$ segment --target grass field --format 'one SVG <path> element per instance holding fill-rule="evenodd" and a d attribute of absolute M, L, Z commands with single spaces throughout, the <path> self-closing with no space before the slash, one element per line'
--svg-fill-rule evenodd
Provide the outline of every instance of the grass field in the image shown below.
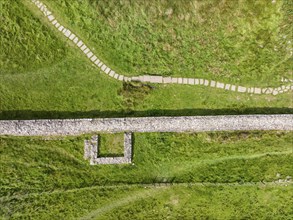
<path fill-rule="evenodd" d="M 292 219 L 292 182 L 278 184 L 273 181 L 288 181 L 293 175 L 292 132 L 256 132 L 237 132 L 185 133 L 181 134 L 169 133 L 134 134 L 134 146 L 133 165 L 119 165 L 91 166 L 83 157 L 84 139 L 89 139 L 90 135 L 62 137 L 20 137 L 0 136 L 0 219 L 194 219 Z M 222 1 L 218 0 L 190 1 L 126 1 L 104 1 L 90 0 L 82 1 L 62 0 L 54 1 L 44 0 L 59 20 L 79 35 L 104 62 L 118 72 L 127 75 L 158 74 L 166 76 L 199 77 L 237 84 L 259 86 L 279 86 L 281 77 L 292 78 L 292 35 L 291 31 L 293 4 L 288 0 L 278 1 L 274 4 L 269 1 Z M 278 113 L 293 113 L 292 92 L 276 96 L 242 94 L 207 87 L 183 85 L 146 85 L 138 83 L 123 83 L 114 80 L 102 73 L 86 59 L 84 55 L 60 33 L 50 26 L 47 20 L 29 0 L 0 1 L 0 119 L 74 118 L 87 117 L 105 117 L 183 115 L 200 115 Z M 123 139 L 122 134 L 101 134 L 101 155 L 119 155 L 124 152 L 122 148 Z"/>
<path fill-rule="evenodd" d="M 220 218 L 223 213 L 231 217 L 238 216 L 264 217 L 273 214 L 280 217 L 290 215 L 290 200 L 292 185 L 286 186 L 241 185 L 250 182 L 270 182 L 280 179 L 284 180 L 293 176 L 292 132 L 219 132 L 215 133 L 181 134 L 171 133 L 135 134 L 133 165 L 116 165 L 90 166 L 88 161 L 83 160 L 83 140 L 91 136 L 39 138 L 33 137 L 27 138 L 1 137 L 0 144 L 0 171 L 1 217 L 18 218 L 51 219 L 68 217 L 67 219 L 90 215 L 95 210 L 111 219 L 120 215 L 126 217 L 131 214 L 139 219 L 151 215 L 150 219 L 171 215 L 169 208 L 174 208 L 172 218 L 180 216 L 192 217 L 192 213 L 201 213 L 202 217 L 209 217 Z M 219 183 L 224 184 L 215 187 L 196 185 L 189 187 L 179 183 Z M 215 212 L 207 205 L 209 196 L 216 196 L 211 202 L 215 204 Z M 234 201 L 225 203 L 227 210 L 221 214 L 222 201 Z M 172 184 L 159 189 L 154 183 Z M 173 195 L 178 204 L 168 205 Z M 232 187 L 226 183 L 241 183 Z M 142 184 L 149 184 L 146 189 Z M 288 202 L 279 203 L 280 199 Z M 251 203 L 258 200 L 258 204 Z M 238 207 L 242 201 L 242 208 Z M 257 212 L 261 206 L 262 210 Z"/>
<path fill-rule="evenodd" d="M 63 36 L 47 24 L 48 23 L 35 6 L 25 1 L 17 0 L 12 2 L 2 1 L 0 9 L 4 15 L 5 22 L 1 22 L 1 44 L 3 48 L 0 52 L 1 56 L 0 77 L 0 96 L 1 100 L 0 111 L 0 119 L 60 118 L 83 117 L 106 117 L 168 115 L 199 115 L 222 114 L 267 113 L 292 113 L 292 94 L 288 93 L 276 96 L 268 95 L 254 95 L 235 93 L 202 86 L 174 85 L 158 85 L 152 86 L 137 84 L 122 84 L 100 73 L 71 43 L 67 42 Z M 79 31 L 73 23 L 69 26 L 91 43 L 91 38 L 81 35 L 88 33 L 87 30 Z M 48 2 L 57 14 L 61 7 L 55 10 L 55 2 Z M 60 18 L 69 19 L 65 11 Z M 261 80 L 256 81 L 251 79 L 251 83 L 258 84 Z M 90 7 L 86 2 L 84 11 Z M 112 53 L 120 56 L 121 52 L 117 49 L 117 53 Z M 270 79 L 267 85 L 274 85 Z M 99 49 L 97 45 L 96 51 L 106 51 Z M 275 77 L 267 76 L 275 81 Z M 229 77 L 229 80 L 234 80 L 234 77 Z M 187 71 L 183 70 L 182 75 Z"/>
<path fill-rule="evenodd" d="M 292 78 L 292 34 L 291 30 L 293 5 L 289 0 L 273 2 L 265 0 L 256 1 L 228 1 L 218 0 L 196 1 L 179 1 L 165 0 L 135 1 L 123 0 L 118 2 L 114 0 L 106 1 L 93 0 L 80 2 L 67 0 L 55 1 L 45 0 L 63 22 L 69 26 L 84 39 L 97 53 L 103 60 L 117 71 L 127 75 L 146 74 L 156 74 L 168 76 L 195 77 L 201 77 L 220 80 L 227 82 L 251 85 L 278 85 L 282 76 Z"/>

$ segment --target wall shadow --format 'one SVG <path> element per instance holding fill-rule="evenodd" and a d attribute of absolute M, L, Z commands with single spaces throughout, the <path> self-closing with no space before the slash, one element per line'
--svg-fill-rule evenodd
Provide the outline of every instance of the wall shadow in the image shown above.
<path fill-rule="evenodd" d="M 194 116 L 217 115 L 228 115 L 259 114 L 293 114 L 293 108 L 246 108 L 238 109 L 225 108 L 221 109 L 180 109 L 176 110 L 156 109 L 149 110 L 143 111 L 129 111 L 125 110 L 117 111 L 101 111 L 97 110 L 89 111 L 77 111 L 73 112 L 67 111 L 44 111 L 22 110 L 4 111 L 0 111 L 0 120 L 19 120 L 42 119 L 59 119 L 82 118 L 103 118 L 126 117 L 140 117 L 163 116 Z"/>

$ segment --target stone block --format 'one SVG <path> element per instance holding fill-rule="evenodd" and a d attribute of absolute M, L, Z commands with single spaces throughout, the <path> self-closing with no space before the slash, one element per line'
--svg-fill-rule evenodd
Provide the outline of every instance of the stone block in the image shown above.
<path fill-rule="evenodd" d="M 183 79 L 182 78 L 178 78 L 178 84 L 182 84 L 183 83 Z"/>
<path fill-rule="evenodd" d="M 144 76 L 138 76 L 140 82 L 144 82 Z"/>
<path fill-rule="evenodd" d="M 210 85 L 211 87 L 215 87 L 216 86 L 216 82 L 215 81 L 211 81 Z"/>
<path fill-rule="evenodd" d="M 94 62 L 96 61 L 97 57 L 95 55 L 91 57 L 91 61 Z"/>
<path fill-rule="evenodd" d="M 236 86 L 234 85 L 232 85 L 230 89 L 232 91 L 236 91 Z"/>
<path fill-rule="evenodd" d="M 87 53 L 87 57 L 90 58 L 94 55 L 93 54 L 91 51 Z"/>
<path fill-rule="evenodd" d="M 261 94 L 261 89 L 259 88 L 254 88 L 254 93 L 257 94 Z"/>
<path fill-rule="evenodd" d="M 204 80 L 203 79 L 199 79 L 199 84 L 202 85 L 204 84 Z"/>
<path fill-rule="evenodd" d="M 59 22 L 58 21 L 55 25 L 56 28 L 59 28 L 60 26 Z"/>
<path fill-rule="evenodd" d="M 40 9 L 43 13 L 44 12 L 47 10 L 47 7 L 44 5 L 42 5 Z"/>
<path fill-rule="evenodd" d="M 64 34 L 67 38 L 68 37 L 71 35 L 71 31 L 67 29 Z"/>
<path fill-rule="evenodd" d="M 75 34 L 72 33 L 69 37 L 70 40 L 73 40 L 75 38 Z"/>
<path fill-rule="evenodd" d="M 268 88 L 266 91 L 266 94 L 272 94 L 273 90 L 272 88 Z"/>
<path fill-rule="evenodd" d="M 276 90 L 275 89 L 272 93 L 273 95 L 277 95 L 279 92 Z"/>
<path fill-rule="evenodd" d="M 101 61 L 98 65 L 98 67 L 101 67 L 103 64 Z"/>
<path fill-rule="evenodd" d="M 153 83 L 162 83 L 163 81 L 163 77 L 161 76 L 150 76 L 150 82 Z"/>
<path fill-rule="evenodd" d="M 262 93 L 265 93 L 267 89 L 268 88 L 262 88 Z"/>
<path fill-rule="evenodd" d="M 223 83 L 217 82 L 216 85 L 217 89 L 218 88 L 224 89 L 225 84 Z"/>
<path fill-rule="evenodd" d="M 204 85 L 207 86 L 209 85 L 209 80 L 204 80 Z"/>
<path fill-rule="evenodd" d="M 172 81 L 171 77 L 163 77 L 163 83 L 171 83 Z"/>
<path fill-rule="evenodd" d="M 123 75 L 119 75 L 118 79 L 119 81 L 123 81 L 124 77 Z"/>
<path fill-rule="evenodd" d="M 102 71 L 104 72 L 106 69 L 107 67 L 104 63 L 101 68 Z"/>
<path fill-rule="evenodd" d="M 246 93 L 246 87 L 238 86 L 238 92 L 244 93 L 245 91 Z"/>
<path fill-rule="evenodd" d="M 231 85 L 230 84 L 226 84 L 225 86 L 225 90 L 230 90 Z"/>
<path fill-rule="evenodd" d="M 83 44 L 84 43 L 80 40 L 77 44 L 78 47 L 81 47 Z"/>
<path fill-rule="evenodd" d="M 105 71 L 106 75 L 107 73 L 108 75 L 111 70 L 108 66 Z"/>
<path fill-rule="evenodd" d="M 83 51 L 88 48 L 87 47 L 86 45 L 85 45 L 83 45 L 79 48 Z"/>
<path fill-rule="evenodd" d="M 100 60 L 98 59 L 94 62 L 95 64 L 96 65 L 98 66 L 100 62 Z"/>
<path fill-rule="evenodd" d="M 109 74 L 109 76 L 114 77 L 115 73 L 116 75 L 115 71 L 111 70 Z"/>
<path fill-rule="evenodd" d="M 55 17 L 53 15 L 49 15 L 48 18 L 49 21 L 53 21 Z"/>
<path fill-rule="evenodd" d="M 132 80 L 130 78 L 125 76 L 123 79 L 125 82 L 128 82 Z"/>
<path fill-rule="evenodd" d="M 119 74 L 115 73 L 114 76 L 115 79 L 118 79 L 119 78 Z"/>
<path fill-rule="evenodd" d="M 53 20 L 52 22 L 53 26 L 54 24 L 55 26 L 58 21 L 57 20 Z"/>
<path fill-rule="evenodd" d="M 143 81 L 146 82 L 150 82 L 150 76 L 148 75 L 144 75 L 143 77 Z"/>
<path fill-rule="evenodd" d="M 65 27 L 62 31 L 64 35 L 67 30 Z"/>
<path fill-rule="evenodd" d="M 38 8 L 41 8 L 43 5 L 42 1 L 41 3 L 40 1 L 37 5 Z"/>
<path fill-rule="evenodd" d="M 76 45 L 77 44 L 79 39 L 77 38 L 79 37 L 75 37 L 73 41 Z"/>
<path fill-rule="evenodd" d="M 90 52 L 89 48 L 87 48 L 83 51 L 84 53 L 85 54 L 86 54 Z"/>
<path fill-rule="evenodd" d="M 61 32 L 62 32 L 64 28 L 65 27 L 61 26 L 57 29 Z"/>
<path fill-rule="evenodd" d="M 137 76 L 133 76 L 135 77 L 131 77 L 131 81 L 139 81 L 139 77 Z"/>
<path fill-rule="evenodd" d="M 195 81 L 194 78 L 189 78 L 188 80 L 188 84 L 193 85 L 194 85 Z"/>
<path fill-rule="evenodd" d="M 188 84 L 188 78 L 183 78 L 183 84 Z"/>
<path fill-rule="evenodd" d="M 53 13 L 51 11 L 47 10 L 44 12 L 45 16 L 49 16 Z"/>
<path fill-rule="evenodd" d="M 40 9 L 43 13 L 44 12 L 47 10 L 47 6 L 46 5 L 42 5 Z"/>
<path fill-rule="evenodd" d="M 173 77 L 175 78 L 173 78 L 172 76 L 172 83 L 178 83 L 178 78 Z"/>
<path fill-rule="evenodd" d="M 194 85 L 195 83 L 195 85 L 199 85 L 199 79 L 196 78 L 195 81 Z"/>

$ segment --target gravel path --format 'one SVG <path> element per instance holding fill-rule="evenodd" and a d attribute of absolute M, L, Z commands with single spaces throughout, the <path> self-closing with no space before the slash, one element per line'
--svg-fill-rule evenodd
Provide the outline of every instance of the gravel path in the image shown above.
<path fill-rule="evenodd" d="M 248 87 L 229 84 L 224 83 L 211 80 L 204 79 L 198 78 L 188 78 L 168 77 L 148 75 L 128 77 L 117 73 L 101 61 L 88 46 L 84 44 L 82 40 L 75 34 L 72 31 L 60 24 L 51 11 L 48 10 L 47 6 L 40 1 L 36 0 L 31 0 L 47 18 L 50 22 L 57 30 L 61 32 L 79 48 L 91 62 L 92 62 L 106 74 L 115 79 L 128 82 L 131 81 L 135 81 L 148 83 L 179 84 L 197 85 L 213 87 L 220 89 L 228 90 L 234 92 L 256 94 L 271 94 L 275 95 L 279 94 L 293 90 L 293 85 L 291 81 L 289 84 L 274 88 L 270 87 L 261 88 L 257 87 Z"/>
<path fill-rule="evenodd" d="M 215 116 L 163 117 L 121 118 L 83 119 L 72 119 L 24 120 L 0 120 L 0 135 L 30 136 L 69 135 L 75 135 L 98 132 L 192 132 L 215 131 L 257 130 L 284 130 L 293 131 L 293 114 L 288 114 L 286 115 L 237 115 Z"/>

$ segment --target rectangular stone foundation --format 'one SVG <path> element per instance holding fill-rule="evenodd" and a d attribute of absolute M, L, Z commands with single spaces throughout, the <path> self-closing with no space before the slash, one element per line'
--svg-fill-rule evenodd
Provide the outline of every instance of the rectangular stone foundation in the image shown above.
<path fill-rule="evenodd" d="M 99 157 L 99 148 L 98 143 L 99 138 L 98 135 L 93 136 L 91 140 L 85 140 L 84 143 L 84 159 L 90 160 L 90 164 L 92 165 L 103 164 L 124 164 L 131 163 L 132 159 L 132 133 L 124 133 L 124 156 L 122 157 Z"/>

